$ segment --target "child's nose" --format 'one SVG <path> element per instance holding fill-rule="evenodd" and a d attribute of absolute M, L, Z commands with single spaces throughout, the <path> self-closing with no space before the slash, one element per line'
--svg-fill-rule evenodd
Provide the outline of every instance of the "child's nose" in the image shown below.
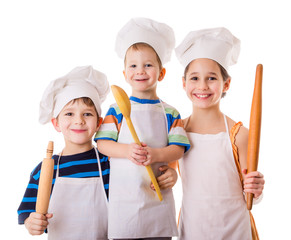
<path fill-rule="evenodd" d="M 206 81 L 199 81 L 198 88 L 202 90 L 204 90 L 208 89 L 208 86 Z"/>
<path fill-rule="evenodd" d="M 74 120 L 75 120 L 75 124 L 84 124 L 85 122 L 85 120 L 83 116 L 76 116 Z"/>
<path fill-rule="evenodd" d="M 144 74 L 145 72 L 145 68 L 143 67 L 138 67 L 137 70 L 137 74 Z"/>

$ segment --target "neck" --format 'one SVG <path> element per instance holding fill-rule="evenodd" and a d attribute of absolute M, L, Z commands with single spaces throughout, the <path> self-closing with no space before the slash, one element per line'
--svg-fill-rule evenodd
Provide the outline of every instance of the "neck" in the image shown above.
<path fill-rule="evenodd" d="M 147 99 L 154 100 L 159 99 L 156 93 L 156 91 L 142 91 L 144 92 L 136 91 L 132 90 L 132 94 L 131 96 L 142 99 Z"/>
<path fill-rule="evenodd" d="M 191 132 L 203 134 L 215 134 L 220 132 L 225 131 L 224 116 L 223 114 L 218 107 L 210 109 L 208 107 L 207 109 L 197 108 L 193 107 L 192 112 L 188 120 L 188 125 L 187 123 L 186 130 L 187 132 Z"/>
<path fill-rule="evenodd" d="M 82 144 L 83 145 L 75 144 L 70 143 L 69 145 L 67 142 L 62 152 L 62 154 L 63 156 L 68 155 L 72 155 L 77 154 L 91 150 L 93 147 L 92 143 Z"/>

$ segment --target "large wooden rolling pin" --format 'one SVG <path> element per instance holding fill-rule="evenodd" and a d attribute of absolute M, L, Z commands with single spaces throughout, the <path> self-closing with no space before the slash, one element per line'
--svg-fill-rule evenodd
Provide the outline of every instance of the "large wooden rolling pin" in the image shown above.
<path fill-rule="evenodd" d="M 48 210 L 48 208 L 50 197 L 51 192 L 53 175 L 54 169 L 54 160 L 52 159 L 53 149 L 53 143 L 51 140 L 48 144 L 46 158 L 43 159 L 41 167 L 41 170 L 39 182 L 37 197 L 36 206 L 36 211 L 37 213 L 46 214 Z"/>
<path fill-rule="evenodd" d="M 260 136 L 261 128 L 262 101 L 262 82 L 263 68 L 262 64 L 258 64 L 256 69 L 256 73 L 254 89 L 251 110 L 249 128 L 248 144 L 247 161 L 247 173 L 252 172 L 257 170 L 259 157 Z M 248 210 L 252 210 L 253 198 L 253 193 L 247 193 L 247 206 Z"/>
<path fill-rule="evenodd" d="M 136 143 L 141 146 L 141 144 L 135 130 L 130 117 L 131 111 L 131 106 L 130 101 L 125 91 L 121 88 L 115 85 L 112 85 L 111 88 L 113 94 L 117 104 L 121 112 L 125 118 L 129 129 L 135 142 Z M 150 178 L 153 184 L 159 199 L 162 202 L 163 198 L 158 184 L 156 178 L 150 165 L 149 164 L 146 168 Z"/>

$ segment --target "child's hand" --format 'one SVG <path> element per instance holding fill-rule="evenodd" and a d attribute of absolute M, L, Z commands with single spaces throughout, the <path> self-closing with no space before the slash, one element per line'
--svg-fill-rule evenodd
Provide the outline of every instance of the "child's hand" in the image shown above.
<path fill-rule="evenodd" d="M 41 235 L 47 227 L 48 223 L 48 219 L 52 218 L 53 216 L 53 214 L 49 214 L 49 213 L 45 215 L 34 212 L 32 212 L 29 216 L 24 222 L 25 226 L 31 235 Z"/>
<path fill-rule="evenodd" d="M 162 176 L 161 174 L 158 178 L 157 176 L 157 181 L 161 189 L 168 189 L 173 187 L 177 181 L 178 177 L 176 170 L 166 165 L 162 165 L 164 166 L 159 167 L 160 172 L 161 170 Z M 153 183 L 151 183 L 150 188 L 151 186 L 152 190 L 155 190 Z"/>
<path fill-rule="evenodd" d="M 143 163 L 144 167 L 145 166 L 152 164 L 156 162 L 158 162 L 159 157 L 159 153 L 160 153 L 158 148 L 154 148 L 146 147 L 145 145 L 145 149 L 147 152 L 146 159 Z"/>
<path fill-rule="evenodd" d="M 147 152 L 145 148 L 146 144 L 142 143 L 140 144 L 143 146 L 139 146 L 139 145 L 135 143 L 132 143 L 128 145 L 128 154 L 127 158 L 137 165 L 141 165 L 146 161 L 147 157 Z"/>
<path fill-rule="evenodd" d="M 242 171 L 244 175 L 244 192 L 247 193 L 253 193 L 255 198 L 257 198 L 262 194 L 264 187 L 265 182 L 263 174 L 257 171 L 251 172 L 247 174 L 247 169 L 243 169 Z"/>

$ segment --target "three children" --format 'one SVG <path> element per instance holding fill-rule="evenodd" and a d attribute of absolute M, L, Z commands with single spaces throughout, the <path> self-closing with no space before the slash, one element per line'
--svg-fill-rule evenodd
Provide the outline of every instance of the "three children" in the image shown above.
<path fill-rule="evenodd" d="M 52 82 L 47 89 L 41 102 L 40 121 L 45 124 L 51 120 L 56 130 L 63 133 L 65 141 L 65 148 L 61 154 L 53 156 L 55 163 L 54 182 L 49 211 L 46 216 L 34 212 L 40 164 L 34 171 L 19 210 L 19 223 L 24 223 L 31 234 L 40 234 L 48 227 L 49 239 L 59 239 L 65 235 L 69 239 L 160 239 L 169 239 L 178 235 L 176 223 L 174 200 L 171 188 L 175 182 L 175 172 L 167 166 L 169 162 L 179 159 L 180 170 L 183 189 L 183 200 L 179 225 L 180 239 L 252 239 L 250 216 L 246 208 L 243 192 L 252 192 L 258 199 L 262 194 L 265 180 L 260 172 L 254 172 L 246 175 L 246 158 L 248 130 L 220 112 L 219 102 L 229 88 L 231 79 L 227 72 L 228 66 L 236 63 L 240 48 L 240 41 L 224 28 L 208 29 L 191 32 L 176 49 L 176 55 L 185 68 L 183 87 L 193 106 L 191 115 L 182 122 L 179 112 L 171 106 L 160 100 L 156 91 L 158 82 L 163 80 L 166 71 L 163 65 L 169 61 L 175 42 L 173 30 L 165 24 L 144 18 L 136 18 L 129 21 L 118 33 L 116 41 L 116 52 L 124 61 L 124 77 L 131 87 L 131 118 L 143 146 L 135 144 L 125 121 L 117 105 L 111 105 L 102 124 L 100 105 L 109 90 L 105 75 L 89 67 L 77 68 L 65 76 Z M 150 188 L 150 179 L 144 166 L 151 165 L 161 187 L 164 200 L 160 202 L 155 193 Z M 92 138 L 96 131 L 97 151 L 92 144 Z M 109 206 L 107 201 L 109 183 Z M 239 176 L 243 179 L 243 190 Z M 110 157 L 110 176 L 108 157 Z"/>

